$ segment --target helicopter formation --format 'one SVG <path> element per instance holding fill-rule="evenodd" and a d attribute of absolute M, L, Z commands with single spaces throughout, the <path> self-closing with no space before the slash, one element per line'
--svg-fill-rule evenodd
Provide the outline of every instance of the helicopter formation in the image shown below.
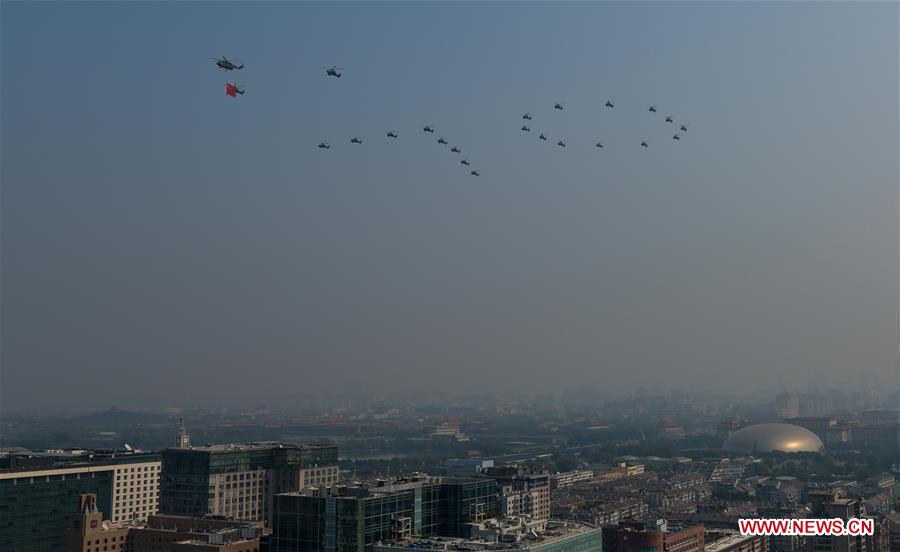
<path fill-rule="evenodd" d="M 612 109 L 616 107 L 614 99 L 606 99 L 604 107 Z M 522 119 L 529 121 L 535 120 L 531 112 L 527 112 L 522 115 Z M 553 106 L 554 110 L 562 111 L 565 105 L 561 102 L 556 102 Z M 563 148 L 567 147 L 567 143 L 563 138 L 556 141 L 556 145 Z M 682 124 L 678 127 L 681 133 L 687 132 L 688 128 L 688 124 Z M 537 138 L 542 141 L 548 141 L 547 135 L 542 131 Z M 674 123 L 674 117 L 668 114 L 663 120 L 668 123 Z M 640 147 L 649 148 L 650 140 L 644 140 L 640 142 Z M 530 132 L 532 127 L 526 124 L 519 129 L 523 132 Z M 671 138 L 675 141 L 681 141 L 682 135 L 676 132 Z M 651 105 L 647 110 L 652 113 L 657 113 L 657 105 Z M 600 141 L 595 144 L 595 148 L 600 149 L 605 149 L 604 143 Z"/>
<path fill-rule="evenodd" d="M 224 56 L 220 58 L 212 58 L 218 67 L 226 71 L 240 70 L 244 68 L 244 64 L 238 64 L 238 58 L 229 59 Z M 233 97 L 245 95 L 245 89 L 237 83 L 226 83 L 226 95 Z M 521 119 L 527 122 L 520 127 L 521 132 L 532 132 L 531 122 L 535 120 L 532 112 L 521 113 Z M 336 66 L 322 67 L 327 77 L 341 78 L 343 69 Z M 672 140 L 680 142 L 682 138 L 682 133 L 688 132 L 688 126 L 685 122 L 678 126 L 679 130 L 672 136 Z M 422 133 L 435 134 L 435 127 L 429 123 L 421 127 Z M 385 133 L 386 138 L 399 139 L 399 133 L 395 130 L 391 130 Z M 616 108 L 616 102 L 609 97 L 603 105 L 607 108 L 612 109 Z M 348 141 L 352 144 L 357 145 L 363 144 L 363 137 L 355 136 Z M 331 144 L 323 141 L 316 145 L 318 149 L 327 150 L 331 149 Z M 565 102 L 554 102 L 553 109 L 557 111 L 564 111 Z M 555 140 L 556 145 L 561 148 L 567 148 L 567 140 L 560 138 Z M 462 148 L 454 144 L 450 149 L 450 153 L 461 154 Z M 450 145 L 446 137 L 442 136 L 437 139 L 437 143 L 441 145 Z M 650 148 L 650 139 L 640 141 L 640 148 Z M 550 141 L 545 132 L 540 132 L 537 138 L 541 141 Z M 463 166 L 470 167 L 472 162 L 466 157 L 459 161 Z M 666 123 L 675 124 L 673 115 L 666 115 L 664 119 Z M 648 106 L 648 112 L 657 114 L 657 104 Z M 604 141 L 599 141 L 593 146 L 597 149 L 605 149 Z M 478 170 L 472 169 L 469 174 L 473 176 L 481 176 Z"/>

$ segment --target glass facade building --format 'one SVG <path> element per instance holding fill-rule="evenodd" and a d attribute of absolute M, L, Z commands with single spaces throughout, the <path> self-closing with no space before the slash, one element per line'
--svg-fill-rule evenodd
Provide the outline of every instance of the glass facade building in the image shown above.
<path fill-rule="evenodd" d="M 191 516 L 220 515 L 240 520 L 270 520 L 272 497 L 275 493 L 299 490 L 309 481 L 321 481 L 336 485 L 338 478 L 338 447 L 330 445 L 301 445 L 274 443 L 261 443 L 242 445 L 222 445 L 166 449 L 162 454 L 163 466 L 160 481 L 160 513 Z"/>
<path fill-rule="evenodd" d="M 335 494 L 320 496 L 295 493 L 279 494 L 274 498 L 271 552 L 370 552 L 375 543 L 411 535 L 457 536 L 465 533 L 465 524 L 496 516 L 497 509 L 496 488 L 492 480 L 480 479 L 461 479 L 435 482 L 425 481 L 402 488 L 383 488 L 335 490 Z"/>
<path fill-rule="evenodd" d="M 114 481 L 114 470 L 99 470 L 41 476 L 39 472 L 28 472 L 0 479 L 0 550 L 11 552 L 59 552 L 65 545 L 68 517 L 77 511 L 80 494 L 95 494 L 98 498 L 98 507 L 111 512 Z"/>
<path fill-rule="evenodd" d="M 156 484 L 161 456 L 150 453 L 120 453 L 89 451 L 48 453 L 33 453 L 25 451 L 6 458 L 6 468 L 0 470 L 0 551 L 29 552 L 57 552 L 64 548 L 68 516 L 77 511 L 80 494 L 96 494 L 99 508 L 108 513 L 118 513 L 120 520 L 143 519 L 156 512 Z"/>

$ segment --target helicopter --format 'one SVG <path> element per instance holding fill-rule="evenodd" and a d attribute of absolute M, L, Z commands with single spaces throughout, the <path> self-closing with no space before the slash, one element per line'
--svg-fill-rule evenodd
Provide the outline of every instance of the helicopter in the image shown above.
<path fill-rule="evenodd" d="M 328 76 L 332 76 L 337 78 L 341 78 L 341 73 L 339 71 L 343 70 L 343 68 L 339 68 L 335 66 L 333 66 L 329 68 L 325 67 L 322 68 L 326 70 L 326 75 Z"/>
<path fill-rule="evenodd" d="M 522 119 L 527 120 L 532 120 L 532 116 L 531 113 L 526 113 L 522 115 Z"/>
<path fill-rule="evenodd" d="M 531 128 L 526 125 L 523 125 L 521 128 L 521 130 L 526 132 L 530 132 Z"/>
<path fill-rule="evenodd" d="M 330 149 L 330 145 L 324 141 L 316 146 L 320 149 Z"/>
<path fill-rule="evenodd" d="M 561 110 L 563 110 L 563 103 L 557 103 L 554 105 L 554 109 Z"/>
<path fill-rule="evenodd" d="M 539 139 L 542 140 L 546 141 L 547 139 L 547 138 L 542 132 L 539 136 Z"/>
<path fill-rule="evenodd" d="M 440 144 L 444 144 L 445 146 L 448 142 L 443 136 L 436 141 Z"/>
<path fill-rule="evenodd" d="M 607 100 L 605 104 L 606 107 L 610 108 L 614 108 L 615 106 L 613 101 L 611 100 Z"/>
<path fill-rule="evenodd" d="M 566 143 L 562 140 L 559 140 L 557 143 L 558 146 L 562 147 L 566 147 Z"/>
<path fill-rule="evenodd" d="M 687 127 L 689 125 L 684 124 L 680 126 L 680 130 L 684 132 L 686 132 L 688 130 Z"/>
<path fill-rule="evenodd" d="M 454 153 L 461 153 L 461 149 L 457 146 L 453 146 L 450 151 Z"/>
<path fill-rule="evenodd" d="M 216 65 L 221 68 L 229 71 L 237 69 L 241 69 L 245 66 L 243 64 L 239 65 L 235 65 L 234 61 L 239 61 L 236 59 L 232 60 L 228 60 L 224 55 L 221 59 L 217 58 L 210 58 L 216 61 Z"/>
<path fill-rule="evenodd" d="M 673 123 L 674 121 L 672 117 L 671 116 L 667 116 L 665 119 L 665 121 L 669 123 Z"/>
<path fill-rule="evenodd" d="M 655 113 L 657 112 L 656 105 L 652 105 L 649 107 L 649 111 Z"/>
<path fill-rule="evenodd" d="M 470 173 L 471 175 L 476 176 L 480 176 L 479 172 L 476 170 L 472 170 Z"/>
<path fill-rule="evenodd" d="M 470 165 L 470 161 L 468 159 L 464 159 L 459 162 L 463 165 L 469 166 Z"/>
<path fill-rule="evenodd" d="M 604 144 L 602 142 L 598 142 L 595 147 L 602 149 L 604 148 Z"/>
<path fill-rule="evenodd" d="M 395 131 L 390 131 L 386 133 L 386 136 L 390 138 L 397 138 L 398 136 L 397 132 Z"/>
<path fill-rule="evenodd" d="M 362 139 L 358 136 L 351 139 L 350 142 L 356 144 L 360 144 L 362 143 Z"/>
<path fill-rule="evenodd" d="M 679 140 L 680 142 L 680 136 L 676 133 L 677 134 L 673 135 L 673 140 Z"/>
<path fill-rule="evenodd" d="M 423 127 L 423 131 L 425 132 L 434 133 L 434 130 L 432 126 L 431 125 L 427 125 Z"/>
<path fill-rule="evenodd" d="M 649 147 L 647 141 L 642 141 L 641 144 L 642 147 Z"/>
<path fill-rule="evenodd" d="M 236 97 L 237 94 L 243 95 L 246 91 L 239 85 L 235 83 L 235 84 L 226 83 L 226 95 L 233 97 Z"/>

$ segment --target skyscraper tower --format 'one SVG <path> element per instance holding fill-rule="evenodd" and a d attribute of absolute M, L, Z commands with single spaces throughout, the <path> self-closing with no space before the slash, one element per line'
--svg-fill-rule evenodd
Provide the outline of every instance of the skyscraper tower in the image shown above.
<path fill-rule="evenodd" d="M 179 430 L 177 436 L 176 444 L 176 448 L 190 448 L 190 437 L 186 430 L 183 417 L 179 419 Z"/>

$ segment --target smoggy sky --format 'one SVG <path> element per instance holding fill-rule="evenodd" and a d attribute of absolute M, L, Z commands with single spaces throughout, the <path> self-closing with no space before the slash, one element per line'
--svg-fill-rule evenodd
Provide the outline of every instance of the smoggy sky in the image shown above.
<path fill-rule="evenodd" d="M 591 387 L 601 390 L 807 388 L 809 373 L 824 372 L 829 385 L 896 385 L 898 329 L 898 3 L 330 3 L 2 2 L 2 408 L 222 404 L 345 389 L 539 392 Z M 461 146 L 482 176 L 475 179 L 436 138 Z M 226 74 L 209 58 L 239 56 L 247 68 Z M 663 116 L 691 124 L 679 143 Z M 224 95 L 224 83 L 236 81 L 248 91 L 236 99 Z M 324 65 L 344 67 L 342 79 L 326 78 Z M 533 112 L 532 133 L 519 131 L 525 111 Z"/>

